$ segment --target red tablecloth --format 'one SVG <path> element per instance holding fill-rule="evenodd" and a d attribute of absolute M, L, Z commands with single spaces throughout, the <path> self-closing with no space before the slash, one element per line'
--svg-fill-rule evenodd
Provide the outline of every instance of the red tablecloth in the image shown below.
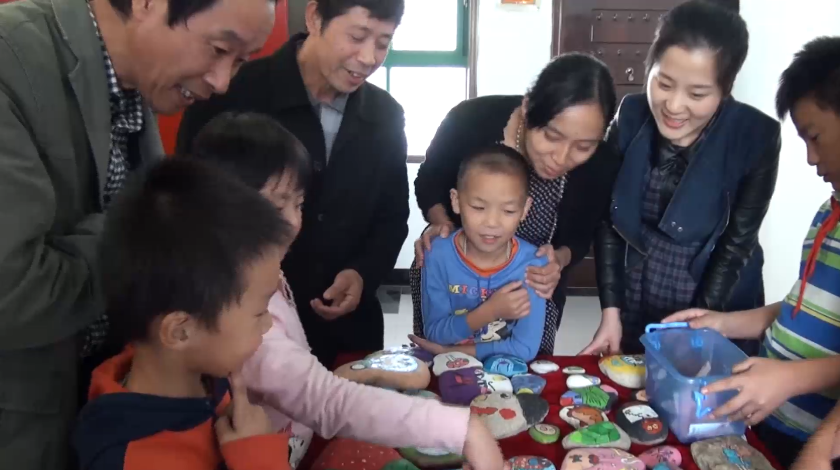
<path fill-rule="evenodd" d="M 566 357 L 552 356 L 538 357 L 559 364 L 561 371 L 542 376 L 547 380 L 547 385 L 541 396 L 550 403 L 550 411 L 544 422 L 558 426 L 563 437 L 575 430 L 559 418 L 559 400 L 561 395 L 568 390 L 565 384 L 566 377 L 561 368 L 574 365 L 583 367 L 588 374 L 598 376 L 607 384 L 614 386 L 619 393 L 619 404 L 630 400 L 631 390 L 619 386 L 606 378 L 599 370 L 597 356 Z M 533 440 L 528 433 L 526 432 L 499 442 L 506 458 L 527 455 L 543 456 L 553 462 L 559 470 L 566 453 L 559 442 L 548 445 L 540 444 Z M 683 458 L 682 469 L 687 470 L 699 470 L 692 459 L 689 446 L 681 445 L 672 433 L 664 445 L 671 445 L 679 449 Z M 767 457 L 777 470 L 783 470 L 782 468 L 753 433 L 748 430 L 747 435 L 748 442 Z M 300 468 L 305 469 L 308 462 L 320 453 L 326 443 L 322 440 L 316 437 Z M 339 358 L 337 365 L 343 364 L 363 358 L 366 354 L 348 354 Z M 629 451 L 637 456 L 649 447 L 634 444 Z M 434 377 L 430 389 L 437 392 L 437 384 Z M 610 420 L 614 420 L 614 411 L 607 414 Z"/>

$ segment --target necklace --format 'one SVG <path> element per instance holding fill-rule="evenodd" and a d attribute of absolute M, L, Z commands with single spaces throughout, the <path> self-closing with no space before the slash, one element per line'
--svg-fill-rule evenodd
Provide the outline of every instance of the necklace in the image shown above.
<path fill-rule="evenodd" d="M 462 233 L 460 239 L 461 249 L 464 256 L 466 256 L 467 252 L 467 248 L 466 235 Z M 509 261 L 512 254 L 512 244 L 511 240 L 508 240 L 506 248 L 506 255 L 505 262 Z"/>
<path fill-rule="evenodd" d="M 524 135 L 525 119 L 522 115 L 522 119 L 517 129 L 516 140 L 516 149 L 523 157 L 528 158 L 526 148 L 524 144 Z M 561 178 L 560 182 L 558 204 L 562 201 L 567 181 L 567 175 L 564 174 Z M 549 244 L 553 238 L 557 225 L 557 215 L 555 210 L 551 229 L 548 240 Z M 536 211 L 533 210 L 529 212 L 528 218 L 537 216 Z M 535 177 L 539 177 L 535 172 L 534 173 Z M 533 162 L 531 166 L 533 170 Z"/>

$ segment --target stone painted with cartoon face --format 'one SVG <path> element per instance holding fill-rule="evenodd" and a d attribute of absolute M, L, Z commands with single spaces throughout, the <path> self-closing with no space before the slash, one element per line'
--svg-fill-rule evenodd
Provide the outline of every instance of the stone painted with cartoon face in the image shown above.
<path fill-rule="evenodd" d="M 510 379 L 514 393 L 530 393 L 539 395 L 544 389 L 547 383 L 545 379 L 537 375 L 531 374 L 520 374 L 514 376 Z"/>
<path fill-rule="evenodd" d="M 548 413 L 549 406 L 547 401 L 536 395 L 523 394 L 517 395 L 510 393 L 493 393 L 493 394 L 477 396 L 471 403 L 471 413 L 479 417 L 490 430 L 496 439 L 502 439 L 516 435 L 526 430 L 531 426 L 542 421 Z"/>
<path fill-rule="evenodd" d="M 528 372 L 528 367 L 526 363 L 520 359 L 512 356 L 502 355 L 497 355 L 485 359 L 484 366 L 485 370 L 508 377 Z"/>
<path fill-rule="evenodd" d="M 609 411 L 619 397 L 614 388 L 605 385 L 582 388 L 568 391 L 563 394 L 560 399 L 560 405 L 564 407 L 580 405 L 587 405 L 605 411 Z"/>
<path fill-rule="evenodd" d="M 669 431 L 668 427 L 655 411 L 647 403 L 637 402 L 630 402 L 619 407 L 615 415 L 615 422 L 620 427 L 629 435 L 633 443 L 644 445 L 655 445 L 664 442 L 667 438 Z"/>
<path fill-rule="evenodd" d="M 467 406 L 476 396 L 498 392 L 513 392 L 512 384 L 508 378 L 497 374 L 491 374 L 479 368 L 469 368 L 451 371 L 441 374 L 438 380 L 439 389 L 444 402 L 454 404 Z"/>
<path fill-rule="evenodd" d="M 533 456 L 520 456 L 518 457 L 514 457 L 508 460 L 511 464 L 511 470 L 557 470 L 554 464 L 546 458 Z"/>
<path fill-rule="evenodd" d="M 643 461 L 648 468 L 655 468 L 658 464 L 663 463 L 668 464 L 673 467 L 679 467 L 682 463 L 682 456 L 678 449 L 670 446 L 663 446 L 649 449 L 643 453 L 639 455 L 639 459 Z"/>
<path fill-rule="evenodd" d="M 638 389 L 644 387 L 645 383 L 645 360 L 643 355 L 614 355 L 602 358 L 599 362 L 599 367 L 602 373 L 606 375 L 609 379 L 621 386 L 632 389 Z"/>
<path fill-rule="evenodd" d="M 431 378 L 426 364 L 414 357 L 404 354 L 384 354 L 343 365 L 335 371 L 335 375 L 357 382 L 389 389 L 400 390 L 423 389 L 428 386 Z"/>
<path fill-rule="evenodd" d="M 577 429 L 601 422 L 609 421 L 606 413 L 594 407 L 583 405 L 565 407 L 561 409 L 559 415 L 562 420 Z"/>
<path fill-rule="evenodd" d="M 570 450 L 566 455 L 560 470 L 645 470 L 645 465 L 637 458 L 627 452 L 618 449 L 598 448 L 584 448 Z"/>
<path fill-rule="evenodd" d="M 691 446 L 691 453 L 694 460 L 700 470 L 769 470 L 774 469 L 767 459 L 758 451 L 738 436 L 728 436 L 695 442 Z"/>
<path fill-rule="evenodd" d="M 474 357 L 458 352 L 452 352 L 450 353 L 440 354 L 434 358 L 433 365 L 433 371 L 436 376 L 440 376 L 442 373 L 455 370 L 478 367 L 479 368 L 483 368 L 483 364 Z"/>
<path fill-rule="evenodd" d="M 601 422 L 575 431 L 565 437 L 562 442 L 563 448 L 568 450 L 582 448 L 612 448 L 624 450 L 629 450 L 631 443 L 629 436 L 620 428 L 613 423 L 609 422 Z"/>

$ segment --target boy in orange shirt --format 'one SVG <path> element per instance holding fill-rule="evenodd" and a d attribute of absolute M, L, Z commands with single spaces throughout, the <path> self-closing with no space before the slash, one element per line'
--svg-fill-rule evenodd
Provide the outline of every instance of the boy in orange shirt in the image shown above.
<path fill-rule="evenodd" d="M 108 216 L 101 246 L 102 280 L 114 333 L 130 344 L 123 353 L 103 363 L 93 373 L 89 402 L 81 414 L 73 437 L 82 470 L 141 470 L 160 469 L 197 470 L 289 470 L 287 435 L 272 433 L 269 420 L 261 408 L 250 403 L 239 372 L 244 361 L 256 351 L 271 323 L 266 307 L 277 288 L 281 258 L 292 239 L 292 231 L 270 202 L 248 187 L 207 164 L 191 158 L 169 158 L 155 165 L 122 193 Z"/>

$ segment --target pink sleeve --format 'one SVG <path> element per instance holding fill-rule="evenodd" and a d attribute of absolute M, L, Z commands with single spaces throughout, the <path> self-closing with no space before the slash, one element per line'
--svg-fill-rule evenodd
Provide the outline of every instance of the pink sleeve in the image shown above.
<path fill-rule="evenodd" d="M 379 388 L 358 384 L 338 377 L 322 366 L 308 350 L 275 329 L 283 329 L 276 321 L 258 351 L 247 363 L 244 372 L 249 388 L 263 395 L 266 405 L 273 407 L 327 439 L 336 436 L 355 439 L 390 447 L 418 447 L 446 449 L 459 454 L 463 451 L 470 413 L 469 408 L 448 406 L 429 399 L 411 397 Z"/>

